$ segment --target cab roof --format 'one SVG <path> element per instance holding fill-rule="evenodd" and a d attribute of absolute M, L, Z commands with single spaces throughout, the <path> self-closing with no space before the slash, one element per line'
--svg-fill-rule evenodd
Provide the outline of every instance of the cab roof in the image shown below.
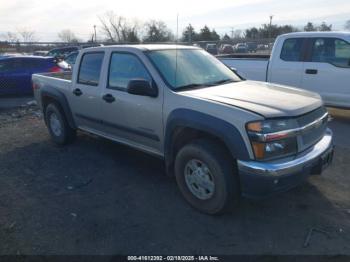
<path fill-rule="evenodd" d="M 279 37 L 284 37 L 282 38 L 290 37 L 330 37 L 346 39 L 349 41 L 350 41 L 350 32 L 342 31 L 331 31 L 327 32 L 323 31 L 322 32 L 318 31 L 314 31 L 310 32 L 296 32 L 284 34 Z"/>
<path fill-rule="evenodd" d="M 90 50 L 92 49 L 97 50 L 102 50 L 118 48 L 133 49 L 135 49 L 143 51 L 164 50 L 186 49 L 195 49 L 193 50 L 199 49 L 201 49 L 195 46 L 182 45 L 168 44 L 136 44 L 134 45 L 111 45 L 100 47 L 94 47 L 84 49 L 86 50 Z"/>

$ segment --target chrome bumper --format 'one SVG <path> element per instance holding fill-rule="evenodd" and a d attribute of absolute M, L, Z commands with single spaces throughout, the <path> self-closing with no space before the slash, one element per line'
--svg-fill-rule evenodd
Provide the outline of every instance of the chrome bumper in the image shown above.
<path fill-rule="evenodd" d="M 321 140 L 310 149 L 306 152 L 303 153 L 292 160 L 287 161 L 284 159 L 276 161 L 268 162 L 246 161 L 237 161 L 238 165 L 238 169 L 240 173 L 256 175 L 269 176 L 277 177 L 296 173 L 300 173 L 308 167 L 313 165 L 319 161 L 320 157 L 328 151 L 333 149 L 332 138 L 332 131 L 328 128 L 326 132 Z"/>

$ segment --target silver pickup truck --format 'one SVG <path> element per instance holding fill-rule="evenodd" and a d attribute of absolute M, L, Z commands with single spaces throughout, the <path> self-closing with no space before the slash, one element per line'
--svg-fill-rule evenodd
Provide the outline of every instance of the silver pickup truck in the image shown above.
<path fill-rule="evenodd" d="M 327 127 L 328 114 L 319 95 L 295 88 L 260 82 L 243 80 L 221 62 L 207 52 L 195 47 L 168 45 L 139 45 L 135 46 L 113 46 L 81 49 L 72 73 L 48 74 L 35 74 L 32 78 L 35 97 L 43 111 L 48 129 L 53 141 L 60 145 L 72 142 L 78 129 L 136 148 L 164 159 L 167 174 L 175 177 L 180 190 L 184 197 L 192 206 L 205 213 L 212 214 L 221 213 L 235 206 L 241 196 L 256 198 L 265 197 L 277 192 L 285 191 L 303 182 L 309 175 L 321 173 L 331 162 L 333 153 L 332 133 Z"/>

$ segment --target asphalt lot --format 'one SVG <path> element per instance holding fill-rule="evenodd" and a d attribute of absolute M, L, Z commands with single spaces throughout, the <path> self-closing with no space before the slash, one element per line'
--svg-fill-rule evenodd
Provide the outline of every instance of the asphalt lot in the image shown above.
<path fill-rule="evenodd" d="M 74 144 L 66 147 L 58 147 L 52 144 L 40 114 L 35 106 L 25 106 L 15 109 L 0 109 L 0 254 L 149 254 L 296 254 L 350 254 L 350 138 L 350 111 L 330 110 L 335 119 L 329 124 L 334 130 L 336 149 L 333 165 L 321 176 L 314 176 L 306 183 L 291 191 L 263 201 L 242 200 L 240 207 L 234 213 L 216 217 L 200 214 L 185 203 L 177 189 L 175 180 L 166 177 L 160 160 L 106 140 L 82 133 Z M 311 237 L 309 247 L 302 247 L 310 228 L 322 229 L 328 233 L 315 232 Z"/>

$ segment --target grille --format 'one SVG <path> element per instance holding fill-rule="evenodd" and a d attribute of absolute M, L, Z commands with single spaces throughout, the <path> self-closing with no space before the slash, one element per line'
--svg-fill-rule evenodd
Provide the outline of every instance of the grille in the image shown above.
<path fill-rule="evenodd" d="M 310 147 L 319 141 L 323 136 L 326 130 L 327 126 L 327 118 L 322 124 L 317 127 L 311 129 L 301 135 L 298 142 L 299 151 L 302 151 Z M 323 116 L 327 111 L 325 107 L 321 107 L 305 115 L 301 116 L 297 118 L 297 121 L 300 127 L 304 126 L 310 123 Z"/>

